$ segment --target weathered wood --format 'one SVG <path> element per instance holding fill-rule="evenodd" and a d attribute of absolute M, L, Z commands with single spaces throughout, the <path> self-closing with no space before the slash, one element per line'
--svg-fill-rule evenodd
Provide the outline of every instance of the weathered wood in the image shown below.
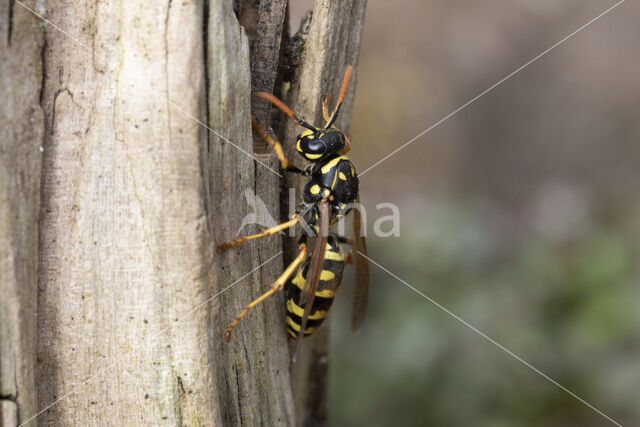
<path fill-rule="evenodd" d="M 301 58 L 301 66 L 293 80 L 287 101 L 301 117 L 318 124 L 322 123 L 321 110 L 324 94 L 330 94 L 335 102 L 346 65 L 357 65 L 365 14 L 366 0 L 342 0 L 338 1 L 316 0 L 313 13 Z M 327 408 L 328 336 L 326 324 L 323 332 L 318 332 L 304 342 L 298 361 L 294 367 L 294 391 L 296 411 L 296 425 L 324 425 L 327 420 Z M 356 83 L 355 72 L 337 124 L 343 131 L 347 131 L 351 113 Z M 287 121 L 284 135 L 286 141 L 295 141 L 296 135 L 300 133 L 300 128 L 291 121 Z M 286 152 L 290 158 L 298 158 L 294 144 L 288 143 Z M 288 178 L 288 186 L 301 188 L 301 181 L 296 178 Z M 353 142 L 357 150 L 357 141 Z"/>
<path fill-rule="evenodd" d="M 259 6 L 256 33 L 251 45 L 251 71 L 252 75 L 251 86 L 252 114 L 257 123 L 266 129 L 270 123 L 269 116 L 270 103 L 264 99 L 255 97 L 258 92 L 273 93 L 280 56 L 280 45 L 282 37 L 284 20 L 286 14 L 287 0 L 261 0 Z M 269 149 L 265 141 L 260 138 L 256 138 L 253 144 L 255 152 L 265 152 Z"/>
<path fill-rule="evenodd" d="M 32 19 L 28 11 L 17 5 L 4 1 L 0 3 L 0 91 L 2 95 L 0 105 L 0 426 L 15 426 L 36 410 L 35 376 L 36 322 L 38 216 L 39 212 L 41 153 L 44 120 L 39 101 L 42 79 L 41 51 L 43 40 L 43 34 L 38 22 Z M 35 1 L 25 1 L 26 6 L 34 7 Z"/>
<path fill-rule="evenodd" d="M 276 90 L 277 68 L 286 12 L 285 1 L 259 3 L 260 17 L 251 14 L 257 0 L 235 1 L 246 24 L 255 30 L 254 75 L 250 66 L 249 42 L 234 13 L 232 0 L 144 1 L 124 4 L 113 0 L 49 0 L 40 12 L 74 38 L 46 25 L 11 1 L 0 6 L 0 16 L 13 16 L 0 22 L 0 32 L 7 35 L 0 44 L 3 102 L 0 108 L 0 215 L 0 248 L 1 384 L 0 419 L 6 426 L 29 420 L 43 424 L 86 425 L 172 424 L 179 425 L 291 425 L 326 420 L 326 329 L 303 351 L 293 380 L 283 318 L 283 296 L 279 293 L 246 315 L 229 344 L 223 341 L 225 327 L 248 302 L 265 292 L 283 270 L 281 238 L 253 241 L 223 253 L 215 250 L 216 243 L 260 229 L 254 223 L 238 230 L 258 202 L 247 202 L 254 196 L 277 221 L 281 198 L 277 159 L 272 155 L 254 155 L 250 128 L 252 79 L 254 90 Z M 318 2 L 308 40 L 289 96 L 300 113 L 317 120 L 322 93 L 337 90 L 345 64 L 356 63 L 365 2 Z M 352 85 L 340 124 L 348 123 Z M 300 394 L 294 411 L 293 381 Z M 298 130 L 287 127 L 288 142 Z M 36 279 L 38 309 L 36 354 Z M 31 418 L 47 407 L 37 420 Z M 257 116 L 268 117 L 266 109 Z"/>
<path fill-rule="evenodd" d="M 276 295 L 254 309 L 241 321 L 229 343 L 223 342 L 224 330 L 245 305 L 269 289 L 270 284 L 282 271 L 282 256 L 275 259 L 231 289 L 213 303 L 219 313 L 214 322 L 212 345 L 216 350 L 216 387 L 223 425 L 293 425 L 294 414 L 285 330 L 281 325 L 284 316 L 282 295 Z M 247 152 L 252 152 L 250 100 L 249 46 L 247 38 L 237 23 L 229 2 L 211 2 L 208 31 L 209 118 L 211 126 Z M 255 225 L 239 230 L 245 216 L 254 212 L 247 199 L 257 195 L 276 219 L 278 214 L 279 188 L 278 163 L 270 156 L 261 156 L 256 161 L 214 134 L 210 134 L 210 155 L 211 221 L 217 243 L 235 238 L 240 233 L 245 234 L 258 231 Z M 220 290 L 280 252 L 282 241 L 276 237 L 248 242 L 227 251 L 216 253 L 216 265 L 219 276 L 217 285 Z"/>
<path fill-rule="evenodd" d="M 48 123 L 44 156 L 40 249 L 39 344 L 38 395 L 41 407 L 65 397 L 40 416 L 39 422 L 67 425 L 212 424 L 220 418 L 215 404 L 210 325 L 213 317 L 210 304 L 190 313 L 193 308 L 210 296 L 216 275 L 211 266 L 211 237 L 204 200 L 206 131 L 184 112 L 198 119 L 206 120 L 202 2 L 141 1 L 137 2 L 51 0 L 47 4 L 48 18 L 95 52 L 88 51 L 60 32 L 48 26 L 46 31 L 44 105 Z"/>

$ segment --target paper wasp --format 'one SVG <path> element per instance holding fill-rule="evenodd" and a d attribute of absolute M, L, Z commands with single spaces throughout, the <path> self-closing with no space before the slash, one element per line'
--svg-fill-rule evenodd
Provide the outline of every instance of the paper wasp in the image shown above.
<path fill-rule="evenodd" d="M 296 209 L 290 220 L 257 234 L 240 238 L 219 245 L 220 250 L 226 250 L 242 242 L 272 235 L 305 221 L 308 227 L 303 227 L 298 244 L 299 254 L 274 283 L 270 290 L 246 306 L 226 330 L 226 340 L 230 340 L 232 331 L 243 317 L 254 307 L 283 288 L 286 294 L 287 330 L 290 338 L 296 340 L 296 353 L 302 337 L 312 335 L 326 317 L 341 282 L 345 262 L 354 261 L 356 268 L 356 287 L 352 324 L 353 330 L 358 330 L 363 322 L 367 306 L 369 279 L 368 260 L 360 254 L 367 254 L 359 207 L 352 209 L 359 200 L 358 193 L 359 181 L 354 167 L 345 155 L 350 149 L 350 140 L 334 126 L 346 94 L 352 70 L 350 65 L 345 72 L 338 100 L 331 117 L 328 112 L 329 96 L 325 97 L 323 107 L 324 127 L 318 128 L 299 118 L 294 112 L 275 96 L 261 91 L 256 95 L 269 101 L 305 129 L 297 138 L 296 149 L 311 164 L 302 170 L 289 162 L 280 143 L 269 136 L 254 121 L 253 128 L 274 150 L 284 170 L 310 177 L 303 191 L 303 202 Z M 354 238 L 350 239 L 329 231 L 329 226 L 353 211 Z M 351 245 L 351 254 L 345 255 L 342 243 Z M 314 249 L 309 251 L 308 238 L 315 238 Z"/>

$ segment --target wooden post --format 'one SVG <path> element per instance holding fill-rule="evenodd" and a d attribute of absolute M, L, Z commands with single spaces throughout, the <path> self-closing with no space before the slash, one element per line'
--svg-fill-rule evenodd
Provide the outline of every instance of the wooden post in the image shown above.
<path fill-rule="evenodd" d="M 214 323 L 220 321 L 216 304 L 208 304 L 193 310 L 217 290 L 219 276 L 215 268 L 212 229 L 205 199 L 208 171 L 206 129 L 197 121 L 206 122 L 204 12 L 203 2 L 144 1 L 121 3 L 115 2 L 51 0 L 47 2 L 47 18 L 77 40 L 51 27 L 46 27 L 43 106 L 47 121 L 43 170 L 40 227 L 38 391 L 39 408 L 56 403 L 39 416 L 38 422 L 69 425 L 206 424 L 221 420 L 220 406 L 216 402 L 214 375 L 218 354 L 212 341 L 221 345 L 221 336 L 212 334 Z"/>
<path fill-rule="evenodd" d="M 294 416 L 289 371 L 289 360 L 283 323 L 284 313 L 281 295 L 271 298 L 251 311 L 241 322 L 229 343 L 222 341 L 224 331 L 234 317 L 250 302 L 269 289 L 270 285 L 282 271 L 282 257 L 278 256 L 244 283 L 230 290 L 212 304 L 220 311 L 213 331 L 212 346 L 216 355 L 214 359 L 217 400 L 220 404 L 222 425 L 292 425 Z M 247 153 L 252 153 L 251 114 L 251 85 L 249 43 L 244 31 L 238 25 L 230 2 L 220 1 L 210 3 L 208 38 L 209 115 L 211 127 L 226 136 Z M 256 196 L 277 221 L 278 216 L 279 186 L 278 164 L 272 155 L 250 157 L 210 132 L 210 166 L 211 222 L 217 242 L 231 240 L 239 235 L 259 231 L 255 225 L 239 230 L 244 216 L 254 213 L 247 199 Z M 248 242 L 222 253 L 216 253 L 217 291 L 282 251 L 282 240 L 277 237 Z"/>
<path fill-rule="evenodd" d="M 42 80 L 41 52 L 43 40 L 40 24 L 25 9 L 5 1 L 0 3 L 0 231 L 0 426 L 15 426 L 28 414 L 36 412 L 35 383 L 37 268 L 38 219 L 40 200 L 40 173 L 43 137 L 43 114 L 39 102 Z M 32 7 L 36 1 L 26 1 Z"/>
<path fill-rule="evenodd" d="M 222 253 L 215 244 L 260 229 L 256 224 L 240 228 L 259 203 L 278 221 L 282 196 L 279 164 L 272 154 L 254 154 L 250 118 L 268 124 L 268 110 L 251 99 L 252 90 L 279 90 L 281 50 L 286 2 L 252 2 L 259 15 L 242 14 L 241 21 L 253 30 L 253 50 L 229 0 L 115 2 L 111 1 L 28 0 L 5 2 L 0 7 L 0 50 L 3 102 L 0 107 L 0 268 L 0 418 L 2 427 L 21 424 L 106 425 L 150 424 L 195 425 L 292 425 L 326 420 L 326 365 L 317 354 L 326 354 L 326 336 L 307 347 L 293 379 L 285 331 L 283 297 L 279 294 L 250 312 L 235 331 L 232 342 L 224 342 L 224 329 L 247 303 L 264 292 L 283 269 L 282 239 L 277 237 L 247 243 Z M 301 62 L 288 95 L 294 107 L 309 119 L 319 119 L 321 96 L 329 89 L 335 92 L 346 63 L 356 65 L 365 1 L 318 2 Z M 353 85 L 339 124 L 349 122 Z M 287 127 L 287 145 L 295 131 Z"/>

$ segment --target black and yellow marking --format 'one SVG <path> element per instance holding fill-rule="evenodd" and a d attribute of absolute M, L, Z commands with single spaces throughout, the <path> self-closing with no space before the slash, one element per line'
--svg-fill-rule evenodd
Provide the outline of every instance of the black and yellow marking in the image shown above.
<path fill-rule="evenodd" d="M 354 202 L 355 198 L 354 196 L 357 192 L 358 182 L 357 174 L 347 156 L 341 155 L 329 161 L 320 168 L 319 184 L 328 188 L 335 194 L 335 198 L 344 203 Z"/>
<path fill-rule="evenodd" d="M 322 323 L 328 314 L 334 298 L 340 285 L 344 267 L 345 255 L 338 238 L 334 235 L 330 234 L 328 238 L 320 278 L 311 310 L 303 336 L 308 336 L 314 333 Z M 285 286 L 287 316 L 286 321 L 288 334 L 292 338 L 296 338 L 300 330 L 304 309 L 303 304 L 300 303 L 308 278 L 310 257 L 308 257 Z"/>
<path fill-rule="evenodd" d="M 368 268 L 365 257 L 358 255 L 366 251 L 358 209 L 354 215 L 354 239 L 350 242 L 346 237 L 339 237 L 329 232 L 329 225 L 348 213 L 358 200 L 359 181 L 354 166 L 344 154 L 350 150 L 350 139 L 334 125 L 346 95 L 353 67 L 348 66 L 344 75 L 338 99 L 333 112 L 329 115 L 329 96 L 325 100 L 321 108 L 325 122 L 324 127 L 317 128 L 299 117 L 285 104 L 271 93 L 259 92 L 257 96 L 267 100 L 306 129 L 297 138 L 296 149 L 303 158 L 311 164 L 302 169 L 295 166 L 287 159 L 283 145 L 253 122 L 253 128 L 273 149 L 285 171 L 310 177 L 303 191 L 303 203 L 296 208 L 296 214 L 289 221 L 256 234 L 220 244 L 219 249 L 225 250 L 245 241 L 273 235 L 282 230 L 294 226 L 304 218 L 310 227 L 304 227 L 299 241 L 300 253 L 273 284 L 271 289 L 247 305 L 231 324 L 227 331 L 227 341 L 237 324 L 250 310 L 282 288 L 286 289 L 286 324 L 288 335 L 296 340 L 294 358 L 303 336 L 311 335 L 318 329 L 327 316 L 341 281 L 345 262 L 353 261 L 356 265 L 356 290 L 354 302 L 353 328 L 358 329 L 364 318 L 368 293 Z M 350 244 L 353 255 L 345 256 L 340 242 Z M 316 237 L 314 248 L 309 254 L 306 242 L 309 237 Z"/>
<path fill-rule="evenodd" d="M 339 155 L 314 168 L 311 179 L 305 187 L 303 194 L 303 198 L 306 203 L 315 203 L 322 198 L 326 198 L 331 202 L 332 208 L 331 223 L 335 222 L 346 215 L 353 207 L 358 193 L 359 181 L 355 169 L 346 155 Z"/>

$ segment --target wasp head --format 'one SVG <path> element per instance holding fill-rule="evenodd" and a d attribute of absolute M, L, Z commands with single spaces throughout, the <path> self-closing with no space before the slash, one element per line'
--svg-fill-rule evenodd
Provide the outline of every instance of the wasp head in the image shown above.
<path fill-rule="evenodd" d="M 307 160 L 313 162 L 318 162 L 324 160 L 337 154 L 344 149 L 346 145 L 344 134 L 338 130 L 334 129 L 319 129 L 314 131 L 310 129 L 307 129 L 298 136 L 296 147 L 297 151 Z"/>

